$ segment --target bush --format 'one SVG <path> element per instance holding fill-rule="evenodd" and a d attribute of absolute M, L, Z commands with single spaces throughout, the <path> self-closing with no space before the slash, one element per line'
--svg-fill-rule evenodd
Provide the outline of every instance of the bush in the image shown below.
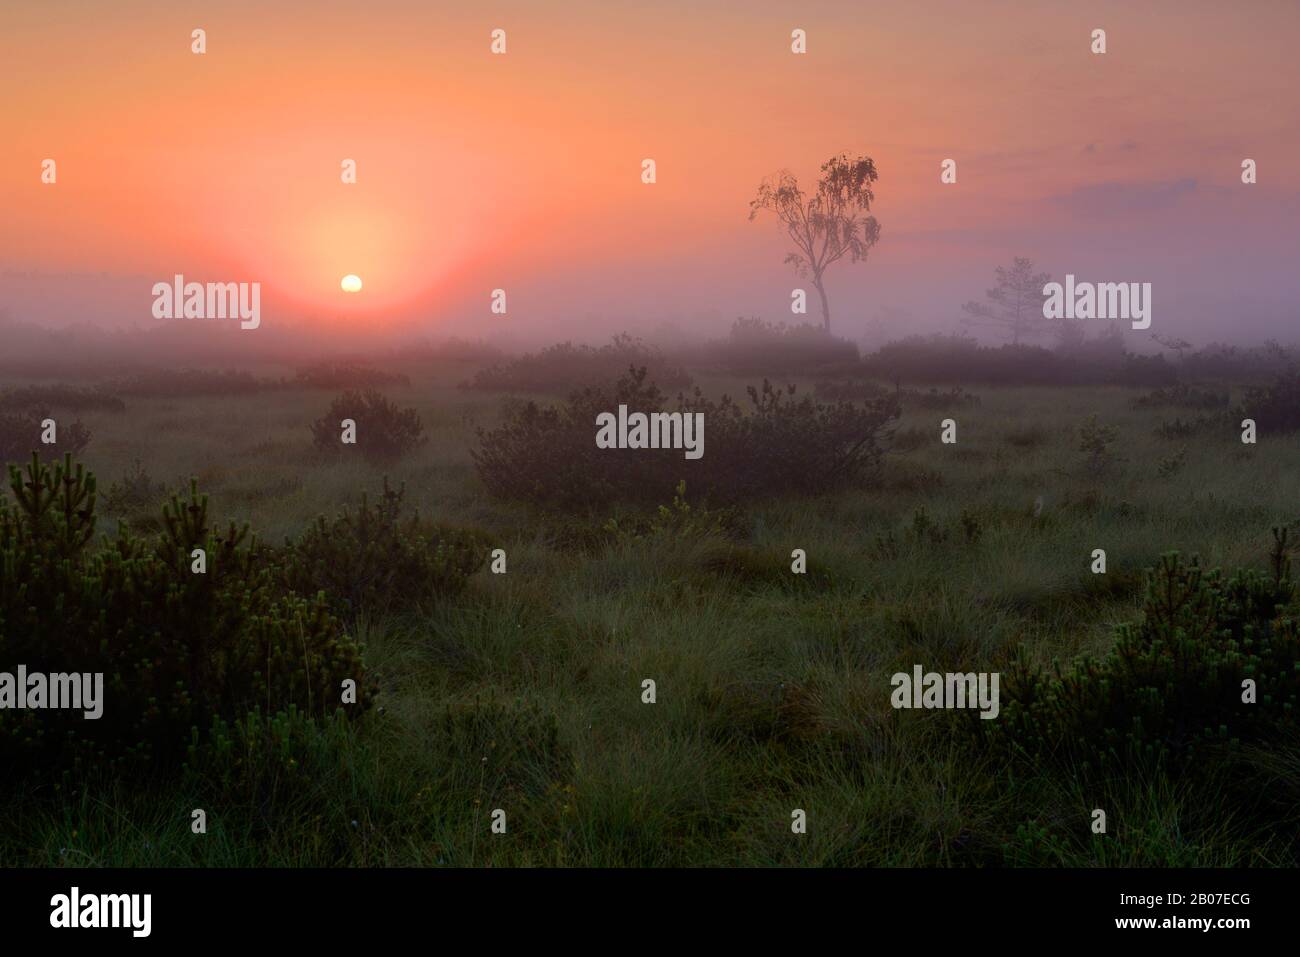
<path fill-rule="evenodd" d="M 898 416 L 898 406 L 891 398 L 857 406 L 847 402 L 825 405 L 806 395 L 797 398 L 794 385 L 780 391 L 765 380 L 761 388 L 749 387 L 749 413 L 725 396 L 717 403 L 696 390 L 689 398 L 679 394 L 675 412 L 704 414 L 706 442 L 703 457 L 687 461 L 680 449 L 602 450 L 595 445 L 597 415 L 626 405 L 630 411 L 666 411 L 665 397 L 641 369 L 631 369 L 611 390 L 590 387 L 574 394 L 560 407 L 520 402 L 508 408 L 504 424 L 492 431 L 478 430 L 480 447 L 471 454 L 486 485 L 493 494 L 557 507 L 591 507 L 618 501 L 663 501 L 683 478 L 709 502 L 728 503 L 781 494 L 816 494 L 861 483 L 873 477 L 881 459 L 888 423 Z"/>
<path fill-rule="evenodd" d="M 619 334 L 610 343 L 597 348 L 565 342 L 550 346 L 535 354 L 529 354 L 479 370 L 470 380 L 460 384 L 462 389 L 519 393 L 564 394 L 589 386 L 611 385 L 630 366 L 644 367 L 667 388 L 685 388 L 691 384 L 691 378 L 684 370 L 669 363 L 660 351 L 627 334 Z"/>
<path fill-rule="evenodd" d="M 1115 460 L 1112 446 L 1117 441 L 1119 433 L 1117 427 L 1101 424 L 1095 414 L 1087 419 L 1079 430 L 1079 451 L 1085 455 L 1084 468 L 1088 474 L 1095 476 L 1105 471 Z"/>
<path fill-rule="evenodd" d="M 89 443 L 91 436 L 89 429 L 80 421 L 58 424 L 56 431 L 56 442 L 50 445 L 40 442 L 43 431 L 42 422 L 51 415 L 47 410 L 41 409 L 17 414 L 0 414 L 0 462 L 19 461 L 36 451 L 43 453 L 66 453 L 79 454 Z"/>
<path fill-rule="evenodd" d="M 1248 390 L 1239 412 L 1240 416 L 1254 418 L 1261 433 L 1285 433 L 1300 430 L 1300 367 L 1293 367 L 1277 377 L 1273 383 L 1265 387 L 1254 387 Z"/>
<path fill-rule="evenodd" d="M 188 503 L 174 497 L 164 511 L 164 531 L 151 542 L 120 528 L 118 536 L 92 548 L 96 519 L 96 479 L 68 456 L 51 469 L 34 456 L 26 469 L 9 468 L 13 503 L 0 501 L 0 661 L 39 673 L 103 673 L 102 717 L 87 721 L 79 710 L 0 710 L 0 759 L 11 781 L 37 771 L 49 781 L 97 768 L 165 768 L 185 759 L 194 730 L 241 719 L 251 711 L 269 713 L 293 706 L 314 717 L 331 713 L 339 703 L 342 679 L 357 681 L 359 709 L 370 701 L 358 645 L 344 634 L 322 599 L 287 594 L 278 584 L 275 557 L 232 524 L 223 534 L 209 528 L 207 500 L 192 486 Z M 206 574 L 191 571 L 195 547 L 206 552 Z"/>
<path fill-rule="evenodd" d="M 158 505 L 165 499 L 166 488 L 163 483 L 154 481 L 138 459 L 133 462 L 132 469 L 120 480 L 111 485 L 104 497 L 105 510 L 110 514 L 119 515 Z"/>
<path fill-rule="evenodd" d="M 1045 675 L 1018 657 L 1001 685 L 1001 717 L 979 731 L 993 747 L 1007 757 L 1087 776 L 1163 770 L 1173 774 L 1206 770 L 1217 760 L 1229 759 L 1245 745 L 1269 746 L 1295 731 L 1300 691 L 1300 633 L 1297 629 L 1296 591 L 1290 579 L 1285 532 L 1276 529 L 1272 573 L 1243 571 L 1226 580 L 1218 571 L 1204 573 L 1196 560 L 1186 564 L 1173 552 L 1149 572 L 1142 620 L 1119 628 L 1114 650 L 1104 659 L 1084 658 L 1068 672 Z M 1243 680 L 1256 681 L 1258 701 L 1243 703 Z"/>
<path fill-rule="evenodd" d="M 325 593 L 339 611 L 352 613 L 363 608 L 381 610 L 393 604 L 419 601 L 430 596 L 451 596 L 463 590 L 466 580 L 486 558 L 485 549 L 468 533 L 424 527 L 417 514 L 402 518 L 403 487 L 393 490 L 385 477 L 381 498 L 372 506 L 365 497 L 355 515 L 348 509 L 331 521 L 321 516 L 297 542 L 285 543 L 284 581 L 287 587 L 302 594 Z"/>
<path fill-rule="evenodd" d="M 348 391 L 335 398 L 326 414 L 311 425 L 315 447 L 324 452 L 337 454 L 346 448 L 341 441 L 343 420 L 350 419 L 356 423 L 356 447 L 369 462 L 386 462 L 395 460 L 421 444 L 422 424 L 414 408 L 401 409 L 376 390 L 368 389 L 363 393 Z"/>

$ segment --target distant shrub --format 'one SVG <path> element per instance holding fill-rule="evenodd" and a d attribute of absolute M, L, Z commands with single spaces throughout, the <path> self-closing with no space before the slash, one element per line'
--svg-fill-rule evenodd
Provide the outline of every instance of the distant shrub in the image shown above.
<path fill-rule="evenodd" d="M 491 431 L 479 429 L 479 448 L 471 454 L 485 483 L 492 494 L 558 507 L 585 507 L 617 501 L 663 501 L 683 478 L 709 502 L 726 503 L 780 494 L 815 494 L 860 483 L 873 476 L 883 453 L 888 423 L 899 414 L 892 398 L 856 406 L 851 403 L 821 404 L 808 395 L 797 397 L 794 385 L 780 391 L 765 381 L 761 388 L 750 387 L 748 411 L 726 397 L 716 403 L 696 390 L 691 396 L 678 395 L 675 410 L 666 409 L 665 398 L 643 369 L 632 369 L 612 388 L 586 388 L 558 406 L 518 403 L 508 409 L 504 424 Z M 699 460 L 686 460 L 681 449 L 600 450 L 595 443 L 597 414 L 616 411 L 621 404 L 638 412 L 669 411 L 704 414 L 706 451 Z"/>
<path fill-rule="evenodd" d="M 930 410 L 946 411 L 980 406 L 979 396 L 966 392 L 960 385 L 943 392 L 933 387 L 926 392 L 911 389 L 899 390 L 897 394 L 904 408 L 913 407 Z"/>
<path fill-rule="evenodd" d="M 775 375 L 826 374 L 840 371 L 855 372 L 859 361 L 859 350 L 853 342 L 832 336 L 821 325 L 775 323 L 752 317 L 735 319 L 726 339 L 712 341 L 704 347 L 698 359 L 702 364 L 738 375 Z"/>
<path fill-rule="evenodd" d="M 62 384 L 23 387 L 0 393 L 0 412 L 26 412 L 34 410 L 61 409 L 76 411 L 88 410 L 118 412 L 125 411 L 125 403 L 121 398 L 98 389 L 79 387 Z"/>
<path fill-rule="evenodd" d="M 1142 618 L 1135 624 L 1119 626 L 1115 648 L 1103 659 L 1084 658 L 1068 671 L 1047 675 L 1018 658 L 1002 682 L 999 720 L 979 723 L 986 740 L 1005 756 L 1073 774 L 1116 776 L 1141 771 L 1195 772 L 1252 744 L 1267 745 L 1295 730 L 1300 699 L 1300 648 L 1295 589 L 1290 580 L 1283 533 L 1278 532 L 1282 554 L 1271 574 L 1243 570 L 1229 579 L 1169 554 L 1149 573 Z M 1256 682 L 1258 699 L 1243 703 L 1243 680 Z"/>
<path fill-rule="evenodd" d="M 929 444 L 934 441 L 935 436 L 932 430 L 913 427 L 896 430 L 893 434 L 890 444 L 891 449 L 906 452 L 915 450 Z"/>
<path fill-rule="evenodd" d="M 1184 356 L 1180 363 L 1180 370 L 1186 378 L 1201 380 L 1212 379 L 1238 381 L 1254 379 L 1261 380 L 1286 373 L 1295 361 L 1291 351 L 1273 341 L 1261 346 L 1243 348 L 1238 346 L 1213 343 Z"/>
<path fill-rule="evenodd" d="M 137 458 L 128 473 L 109 487 L 104 497 L 105 510 L 110 514 L 119 515 L 147 508 L 154 508 L 160 505 L 166 496 L 166 487 L 163 483 L 154 481 L 148 472 Z"/>
<path fill-rule="evenodd" d="M 691 378 L 684 370 L 671 364 L 659 350 L 628 334 L 619 334 L 609 343 L 599 347 L 564 342 L 477 371 L 471 379 L 461 384 L 462 389 L 520 393 L 565 394 L 588 386 L 611 385 L 631 366 L 645 367 L 653 379 L 669 389 L 685 388 L 691 384 Z"/>
<path fill-rule="evenodd" d="M 322 516 L 297 540 L 285 544 L 283 571 L 285 586 L 305 596 L 323 592 L 338 611 L 354 613 L 362 609 L 381 610 L 393 606 L 417 603 L 431 597 L 449 597 L 462 591 L 468 578 L 486 559 L 486 549 L 469 534 L 426 526 L 417 515 L 403 516 L 404 486 L 393 490 L 385 477 L 381 498 L 373 505 L 364 497 L 355 513 L 348 509 L 331 521 Z"/>
<path fill-rule="evenodd" d="M 121 395 L 147 397 L 184 397 L 188 396 L 253 394 L 283 387 L 281 381 L 258 379 L 247 371 L 230 369 L 222 370 L 194 369 L 153 369 L 139 372 L 115 381 L 111 386 L 112 391 Z"/>
<path fill-rule="evenodd" d="M 1182 470 L 1186 463 L 1187 448 L 1183 446 L 1174 455 L 1163 459 L 1157 464 L 1157 475 L 1161 478 L 1170 478 Z"/>
<path fill-rule="evenodd" d="M 1009 430 L 1005 435 L 1006 442 L 1014 447 L 1024 449 L 1034 449 L 1043 446 L 1050 440 L 1051 434 L 1046 428 L 1039 426 L 1024 426 Z"/>
<path fill-rule="evenodd" d="M 314 446 L 324 452 L 336 454 L 347 448 L 341 442 L 343 420 L 350 419 L 356 423 L 356 447 L 369 462 L 390 462 L 409 452 L 422 443 L 423 427 L 415 408 L 401 409 L 376 390 L 368 389 L 363 392 L 348 391 L 335 398 L 326 414 L 311 424 Z"/>
<path fill-rule="evenodd" d="M 1181 383 L 1159 389 L 1133 399 L 1131 404 L 1136 408 L 1149 408 L 1176 407 L 1201 410 L 1226 409 L 1229 403 L 1228 393 L 1220 393 L 1203 390 Z"/>
<path fill-rule="evenodd" d="M 164 510 L 163 532 L 151 541 L 124 530 L 98 547 L 92 545 L 96 524 L 96 479 L 68 456 L 52 468 L 33 457 L 26 470 L 10 467 L 11 501 L 0 501 L 0 662 L 25 664 L 30 673 L 103 673 L 102 716 L 87 721 L 79 710 L 0 710 L 0 758 L 10 781 L 34 772 L 55 785 L 86 769 L 130 766 L 135 772 L 172 767 L 184 760 L 196 728 L 205 733 L 217 722 L 234 722 L 251 712 L 293 707 L 317 717 L 334 712 L 344 678 L 358 682 L 357 709 L 365 708 L 371 695 L 357 645 L 343 633 L 322 599 L 293 596 L 277 586 L 273 556 L 248 537 L 248 528 L 218 532 L 209 527 L 207 500 L 192 487 L 187 502 L 175 497 Z M 196 547 L 206 553 L 206 573 L 196 575 L 190 567 Z"/>
<path fill-rule="evenodd" d="M 1240 416 L 1253 418 L 1263 433 L 1284 433 L 1300 430 L 1300 367 L 1293 367 L 1280 375 L 1269 386 L 1255 387 L 1248 390 L 1240 409 Z"/>
<path fill-rule="evenodd" d="M 1112 447 L 1117 440 L 1119 433 L 1117 427 L 1101 424 L 1094 413 L 1079 427 L 1079 451 L 1085 456 L 1084 468 L 1091 475 L 1099 475 L 1115 462 L 1115 455 Z"/>
<path fill-rule="evenodd" d="M 996 347 L 982 346 L 974 338 L 958 335 L 915 335 L 887 343 L 861 360 L 861 374 L 869 377 L 908 382 L 978 383 L 994 385 L 1035 385 L 1090 384 L 1163 385 L 1176 381 L 1179 371 L 1161 357 L 1136 356 L 1105 340 L 1088 344 L 1089 348 L 1061 352 L 1033 345 L 1005 344 Z"/>
<path fill-rule="evenodd" d="M 399 385 L 409 387 L 411 383 L 407 375 L 391 373 L 359 364 L 338 362 L 325 362 L 297 370 L 295 377 L 295 384 L 308 388 L 342 389 Z"/>
<path fill-rule="evenodd" d="M 1158 438 L 1174 440 L 1190 438 L 1218 428 L 1222 425 L 1222 419 L 1213 417 L 1198 416 L 1194 419 L 1184 420 L 1179 416 L 1172 420 L 1162 421 L 1153 431 Z"/>
<path fill-rule="evenodd" d="M 42 409 L 24 413 L 0 414 L 0 463 L 21 461 L 35 451 L 39 451 L 42 455 L 69 453 L 78 454 L 90 443 L 91 433 L 81 421 L 67 422 L 56 422 L 55 443 L 47 445 L 41 441 L 43 431 L 42 422 L 51 415 L 48 410 Z"/>
<path fill-rule="evenodd" d="M 827 401 L 854 401 L 880 398 L 894 391 L 877 382 L 867 379 L 819 381 L 814 384 L 814 395 L 819 399 Z"/>

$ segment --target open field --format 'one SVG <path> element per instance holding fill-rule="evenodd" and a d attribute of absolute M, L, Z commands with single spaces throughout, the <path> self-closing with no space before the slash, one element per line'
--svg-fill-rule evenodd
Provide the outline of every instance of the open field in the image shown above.
<path fill-rule="evenodd" d="M 379 488 L 384 474 L 407 486 L 406 505 L 443 524 L 480 530 L 509 556 L 504 576 L 482 568 L 455 599 L 364 610 L 346 625 L 366 642 L 365 661 L 381 689 L 374 710 L 315 736 L 291 771 L 267 771 L 252 789 L 203 781 L 97 784 L 52 802 L 17 794 L 0 813 L 0 861 L 25 864 L 158 865 L 1294 865 L 1300 810 L 1290 820 L 1235 817 L 1206 782 L 1097 785 L 999 765 L 976 749 L 950 713 L 891 709 L 889 676 L 901 670 L 999 671 L 1018 647 L 1042 665 L 1109 650 L 1116 625 L 1139 616 L 1143 571 L 1172 549 L 1224 568 L 1266 567 L 1271 527 L 1300 524 L 1300 444 L 1293 435 L 1265 435 L 1249 446 L 1231 426 L 1173 440 L 1153 434 L 1175 411 L 1132 407 L 1137 390 L 1115 387 L 975 388 L 980 405 L 946 411 L 904 407 L 879 483 L 845 493 L 746 506 L 737 536 L 635 536 L 585 548 L 565 543 L 567 525 L 599 526 L 608 514 L 551 516 L 488 497 L 470 458 L 476 427 L 496 424 L 503 397 L 456 389 L 468 366 L 402 367 L 412 383 L 382 390 L 399 405 L 418 409 L 428 443 L 387 469 L 314 452 L 308 425 L 328 408 L 332 392 L 296 389 L 256 395 L 128 399 L 128 412 L 81 412 L 94 438 L 82 456 L 105 490 L 139 463 L 152 478 L 178 491 L 195 475 L 219 519 L 248 520 L 261 537 L 275 543 Z M 1106 461 L 1089 466 L 1077 431 L 1090 415 L 1119 430 Z M 1275 785 L 1287 794 L 1300 788 L 1300 763 L 1293 752 L 1279 763 Z M 703 378 L 706 393 L 739 392 L 748 380 Z M 1107 808 L 1109 831 L 1102 839 L 1088 829 L 1092 809 Z M 209 834 L 190 834 L 190 810 L 207 809 Z M 509 815 L 506 835 L 489 832 L 489 813 L 499 807 Z M 808 575 L 791 574 L 791 550 L 807 551 Z M 791 834 L 791 810 L 807 811 L 807 834 Z M 944 418 L 956 420 L 957 444 L 939 442 Z M 1095 548 L 1106 550 L 1106 574 L 1089 571 Z M 645 678 L 657 682 L 656 704 L 641 702 Z M 115 519 L 102 514 L 98 532 L 111 533 Z"/>

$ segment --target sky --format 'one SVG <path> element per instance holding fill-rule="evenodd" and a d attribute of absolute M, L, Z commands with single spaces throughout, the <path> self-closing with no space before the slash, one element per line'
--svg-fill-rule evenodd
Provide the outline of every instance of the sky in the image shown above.
<path fill-rule="evenodd" d="M 834 330 L 854 339 L 956 330 L 964 301 L 982 296 L 997 266 L 1026 255 L 1055 278 L 1152 283 L 1152 332 L 1196 341 L 1300 340 L 1300 183 L 1291 164 L 1300 153 L 1300 61 L 1294 50 L 1300 4 L 1284 2 L 850 2 L 536 0 L 480 3 L 302 0 L 251 2 L 4 0 L 0 12 L 0 313 L 35 324 L 142 328 L 185 320 L 154 319 L 152 285 L 180 273 L 192 281 L 261 282 L 263 325 L 322 336 L 453 335 L 534 342 L 601 338 L 625 328 L 691 336 L 721 333 L 737 315 L 791 322 L 791 289 L 810 286 L 782 262 L 788 250 L 773 219 L 748 220 L 748 205 L 763 177 L 786 167 L 811 187 L 821 162 L 841 152 L 874 158 L 880 240 L 863 264 L 837 263 L 826 275 Z M 1242 159 L 1257 161 L 1258 183 L 1241 183 Z M 956 159 L 957 183 L 940 183 L 940 163 Z M 793 29 L 807 31 L 807 54 L 791 53 Z M 506 54 L 491 54 L 491 31 L 506 30 Z M 1106 30 L 1107 53 L 1090 52 L 1094 28 Z M 343 160 L 357 161 L 357 183 L 341 182 Z M 207 52 L 191 52 L 193 29 L 206 30 Z M 347 273 L 363 277 L 361 293 L 339 289 Z M 56 160 L 57 182 L 41 182 L 43 160 Z M 496 288 L 507 293 L 505 316 L 490 311 Z M 645 158 L 655 159 L 657 182 L 641 182 Z"/>

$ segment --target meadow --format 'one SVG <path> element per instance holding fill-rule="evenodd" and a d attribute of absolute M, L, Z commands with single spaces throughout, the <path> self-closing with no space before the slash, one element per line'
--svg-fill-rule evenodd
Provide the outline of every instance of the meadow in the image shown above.
<path fill-rule="evenodd" d="M 1183 411 L 1134 405 L 1148 389 L 1104 385 L 971 387 L 979 403 L 905 402 L 877 479 L 848 491 L 744 503 L 727 533 L 578 536 L 573 529 L 601 529 L 615 510 L 559 514 L 489 496 L 471 458 L 477 427 L 493 428 L 507 406 L 503 395 L 459 388 L 478 368 L 473 361 L 388 361 L 384 369 L 408 377 L 381 389 L 396 405 L 417 410 L 426 442 L 389 465 L 313 451 L 310 424 L 326 412 L 336 391 L 291 384 L 263 394 L 125 397 L 126 409 L 90 408 L 76 413 L 92 436 L 79 458 L 99 477 L 100 534 L 111 534 L 119 517 L 147 529 L 164 495 L 114 507 L 107 490 L 141 474 L 170 494 L 196 478 L 218 521 L 244 521 L 274 544 L 379 490 L 385 477 L 405 487 L 405 506 L 442 525 L 473 530 L 508 556 L 505 575 L 489 571 L 488 549 L 461 594 L 359 609 L 346 622 L 379 689 L 374 708 L 354 721 L 328 721 L 300 742 L 290 763 L 268 765 L 227 783 L 213 767 L 175 779 L 86 781 L 53 799 L 38 785 L 0 798 L 0 862 L 25 865 L 298 866 L 1002 866 L 1295 866 L 1300 802 L 1236 813 L 1231 781 L 1168 777 L 1092 779 L 1008 765 L 978 748 L 951 713 L 891 709 L 889 678 L 896 671 L 999 671 L 1017 651 L 1044 667 L 1110 651 L 1117 626 L 1141 616 L 1144 572 L 1172 550 L 1227 569 L 1267 569 L 1273 527 L 1300 527 L 1300 444 L 1293 434 L 1266 434 L 1249 446 L 1229 421 L 1177 438 L 1156 433 Z M 1270 749 L 1270 786 L 1286 797 L 1300 791 L 1300 749 Z M 706 395 L 741 394 L 757 377 L 691 371 Z M 1080 448 L 1089 417 L 1116 431 L 1097 453 Z M 191 833 L 191 809 L 207 810 L 208 833 Z M 956 420 L 957 443 L 940 443 L 942 419 Z M 1090 831 L 1094 808 L 1107 809 L 1107 834 Z M 807 574 L 791 573 L 792 550 L 807 552 Z M 507 833 L 492 834 L 490 813 L 506 810 Z M 792 810 L 806 811 L 807 833 L 791 833 Z M 644 679 L 656 681 L 656 703 L 642 703 Z M 1091 572 L 1096 548 L 1106 550 L 1106 573 Z"/>

